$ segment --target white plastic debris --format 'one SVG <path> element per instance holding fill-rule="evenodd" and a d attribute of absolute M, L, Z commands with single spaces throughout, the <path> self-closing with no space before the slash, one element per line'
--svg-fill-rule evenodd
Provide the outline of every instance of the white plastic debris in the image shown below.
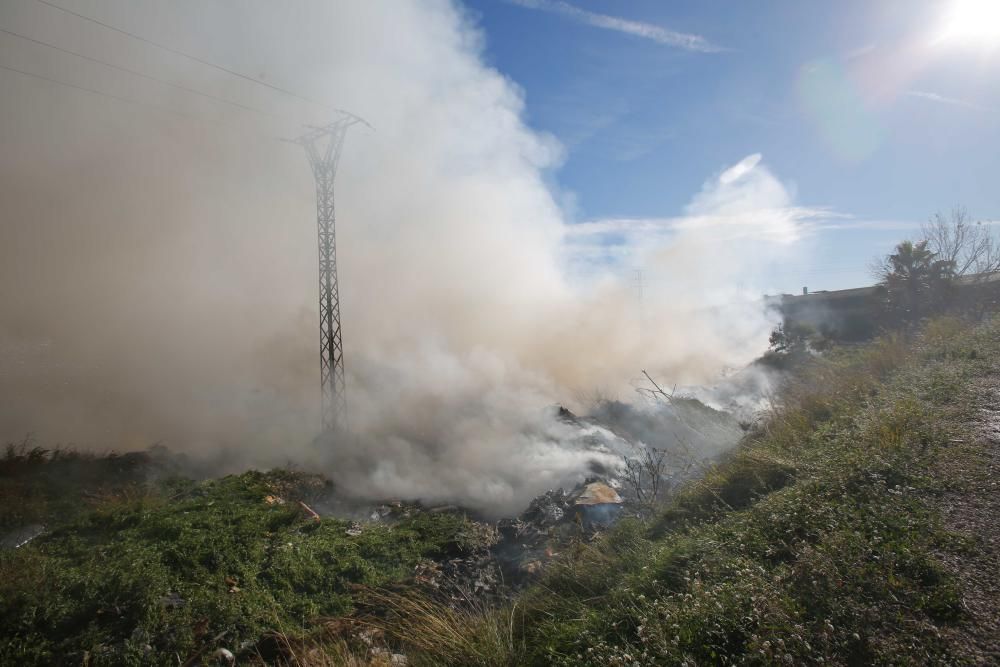
<path fill-rule="evenodd" d="M 217 648 L 211 655 L 211 659 L 229 665 L 235 664 L 235 655 L 229 650 L 225 648 Z"/>

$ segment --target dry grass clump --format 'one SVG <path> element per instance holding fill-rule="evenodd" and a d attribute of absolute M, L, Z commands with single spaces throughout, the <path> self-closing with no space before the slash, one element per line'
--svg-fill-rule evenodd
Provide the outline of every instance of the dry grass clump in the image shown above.
<path fill-rule="evenodd" d="M 417 664 L 422 664 L 421 655 L 432 656 L 452 664 L 473 664 L 488 667 L 504 667 L 519 664 L 518 656 L 523 653 L 523 647 L 519 642 L 521 617 L 516 604 L 505 610 L 491 609 L 472 598 L 458 605 L 434 600 L 424 595 L 403 593 L 384 590 L 370 590 L 364 597 L 366 607 L 378 610 L 378 616 L 366 616 L 366 622 L 381 631 L 390 642 L 407 647 Z"/>

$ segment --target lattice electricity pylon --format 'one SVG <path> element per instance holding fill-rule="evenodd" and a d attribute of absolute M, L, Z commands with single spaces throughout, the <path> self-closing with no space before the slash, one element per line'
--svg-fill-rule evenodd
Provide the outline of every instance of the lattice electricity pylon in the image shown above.
<path fill-rule="evenodd" d="M 316 182 L 319 277 L 320 351 L 322 427 L 324 431 L 345 428 L 346 404 L 346 392 L 337 267 L 337 253 L 335 230 L 334 180 L 346 132 L 350 126 L 365 121 L 344 111 L 338 118 L 327 126 L 316 128 L 294 141 L 306 149 Z"/>

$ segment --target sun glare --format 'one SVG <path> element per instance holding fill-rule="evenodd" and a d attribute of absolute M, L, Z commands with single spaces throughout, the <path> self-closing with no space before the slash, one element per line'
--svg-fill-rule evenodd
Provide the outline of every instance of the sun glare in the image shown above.
<path fill-rule="evenodd" d="M 937 41 L 942 42 L 970 43 L 991 48 L 1000 45 L 1000 0 L 954 0 L 946 14 L 941 32 Z"/>

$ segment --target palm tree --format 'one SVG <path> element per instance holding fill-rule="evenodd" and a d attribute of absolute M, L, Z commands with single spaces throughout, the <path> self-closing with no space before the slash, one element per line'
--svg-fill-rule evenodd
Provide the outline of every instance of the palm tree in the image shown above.
<path fill-rule="evenodd" d="M 938 255 L 927 248 L 929 242 L 925 240 L 917 243 L 905 241 L 896 246 L 896 252 L 888 256 L 879 271 L 882 285 L 885 291 L 887 306 L 905 320 L 912 321 L 917 319 L 927 312 L 944 305 L 955 270 L 955 262 L 947 259 L 937 259 Z"/>

